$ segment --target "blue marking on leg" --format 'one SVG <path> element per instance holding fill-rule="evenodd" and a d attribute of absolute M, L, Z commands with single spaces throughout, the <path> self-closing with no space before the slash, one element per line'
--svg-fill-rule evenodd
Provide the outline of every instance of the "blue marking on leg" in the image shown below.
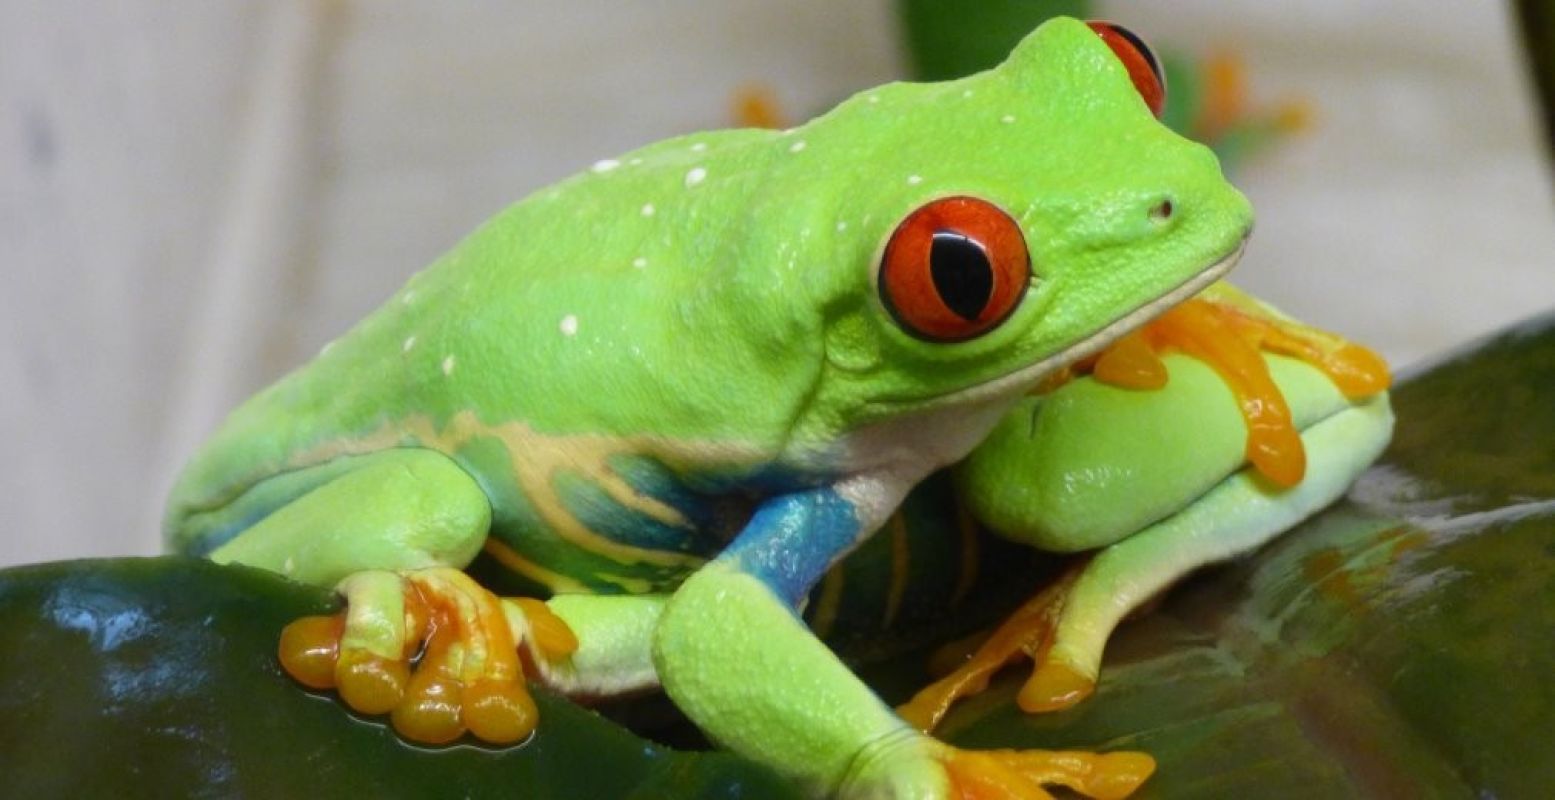
<path fill-rule="evenodd" d="M 804 492 L 778 496 L 761 504 L 743 531 L 719 557 L 720 562 L 732 560 L 743 571 L 760 579 L 791 607 L 796 607 L 830 566 L 859 542 L 862 526 L 855 507 L 828 486 Z"/>

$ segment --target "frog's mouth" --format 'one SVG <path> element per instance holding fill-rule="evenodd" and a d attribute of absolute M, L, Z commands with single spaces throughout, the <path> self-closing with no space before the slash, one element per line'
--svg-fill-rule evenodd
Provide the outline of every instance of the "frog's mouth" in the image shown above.
<path fill-rule="evenodd" d="M 1245 234 L 1234 249 L 1171 290 L 1123 315 L 1083 340 L 1042 360 L 1001 376 L 937 398 L 932 405 L 972 403 L 985 399 L 1027 391 L 1050 373 L 1099 353 L 1120 338 L 1171 308 L 1184 302 L 1227 274 L 1237 263 L 1245 250 L 1248 238 Z"/>

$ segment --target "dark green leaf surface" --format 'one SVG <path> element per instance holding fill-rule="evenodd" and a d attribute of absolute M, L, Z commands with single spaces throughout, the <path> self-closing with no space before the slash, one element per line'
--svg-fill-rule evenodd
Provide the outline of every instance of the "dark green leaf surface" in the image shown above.
<path fill-rule="evenodd" d="M 1098 696 L 1063 715 L 1028 716 L 1014 707 L 1019 668 L 953 712 L 940 733 L 967 747 L 1127 747 L 1151 751 L 1162 765 L 1142 797 L 1546 797 L 1555 785 L 1555 636 L 1555 316 L 1549 316 L 1446 359 L 1413 377 L 1394 394 L 1399 422 L 1394 446 L 1345 501 L 1249 559 L 1196 576 L 1113 639 Z M 331 606 L 329 595 L 256 571 L 168 557 L 73 562 L 0 571 L 0 795 L 21 797 L 228 796 L 263 797 L 782 797 L 792 792 L 761 767 L 726 754 L 679 752 L 648 742 L 587 710 L 541 695 L 542 730 L 527 746 L 501 751 L 464 747 L 428 751 L 403 745 L 382 725 L 352 718 L 334 700 L 302 692 L 278 671 L 272 651 L 284 622 Z M 898 698 L 921 681 L 923 658 L 914 655 L 866 672 L 886 695 Z"/>
<path fill-rule="evenodd" d="M 383 725 L 353 718 L 333 699 L 307 694 L 281 672 L 273 653 L 277 632 L 294 617 L 326 611 L 335 604 L 329 593 L 292 584 L 260 571 L 172 557 L 70 562 L 0 571 L 0 764 L 0 797 L 265 797 L 294 798 L 449 797 L 644 798 L 685 797 L 773 798 L 794 796 L 792 790 L 762 768 L 724 753 L 677 753 L 644 741 L 597 715 L 545 694 L 536 698 L 545 724 L 526 746 L 500 751 L 464 746 L 435 750 L 409 747 Z"/>
<path fill-rule="evenodd" d="M 955 744 L 982 747 L 1128 747 L 1152 752 L 1162 766 L 1140 797 L 1548 797 L 1555 788 L 1555 579 L 1555 315 L 1549 315 L 1441 361 L 1412 377 L 1394 395 L 1399 420 L 1394 446 L 1341 503 L 1247 560 L 1197 576 L 1179 588 L 1150 616 L 1125 626 L 1112 641 L 1099 695 L 1068 713 L 1032 718 L 1013 707 L 1018 674 L 953 713 L 940 733 Z"/>

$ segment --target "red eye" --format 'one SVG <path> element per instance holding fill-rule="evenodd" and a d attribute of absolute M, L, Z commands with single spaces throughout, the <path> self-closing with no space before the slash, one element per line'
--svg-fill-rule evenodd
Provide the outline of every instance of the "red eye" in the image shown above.
<path fill-rule="evenodd" d="M 1141 38 L 1121 25 L 1103 21 L 1089 21 L 1088 24 L 1113 51 L 1124 65 L 1132 81 L 1153 114 L 1159 118 L 1163 112 L 1166 95 L 1165 78 L 1159 63 L 1152 51 Z"/>
<path fill-rule="evenodd" d="M 898 225 L 886 246 L 879 274 L 879 289 L 883 303 L 904 330 L 916 337 L 934 342 L 954 342 L 976 337 L 996 327 L 1012 313 L 1023 296 L 1031 278 L 1030 258 L 1018 223 L 993 204 L 971 197 L 951 197 L 935 200 L 915 210 Z"/>

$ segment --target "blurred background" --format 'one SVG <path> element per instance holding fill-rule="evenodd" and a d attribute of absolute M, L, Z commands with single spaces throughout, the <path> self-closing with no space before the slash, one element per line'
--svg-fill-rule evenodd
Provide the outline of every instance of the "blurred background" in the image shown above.
<path fill-rule="evenodd" d="M 156 553 L 162 497 L 177 466 L 233 405 L 315 352 L 495 210 L 596 160 L 667 135 L 731 124 L 731 97 L 751 81 L 771 86 L 788 116 L 802 119 L 856 90 L 908 74 L 896 8 L 890 0 L 664 0 L 658 3 L 233 0 L 215 4 L 195 0 L 0 0 L 0 431 L 9 451 L 0 465 L 0 565 L 67 557 Z M 1157 44 L 1192 53 L 1240 52 L 1255 99 L 1305 98 L 1317 111 L 1309 129 L 1237 167 L 1236 178 L 1258 208 L 1259 226 L 1235 281 L 1304 319 L 1372 344 L 1399 366 L 1555 305 L 1555 216 L 1550 175 L 1510 10 L 1499 3 L 1434 4 L 1321 0 L 1305 3 L 1102 0 L 1099 10 Z"/>

